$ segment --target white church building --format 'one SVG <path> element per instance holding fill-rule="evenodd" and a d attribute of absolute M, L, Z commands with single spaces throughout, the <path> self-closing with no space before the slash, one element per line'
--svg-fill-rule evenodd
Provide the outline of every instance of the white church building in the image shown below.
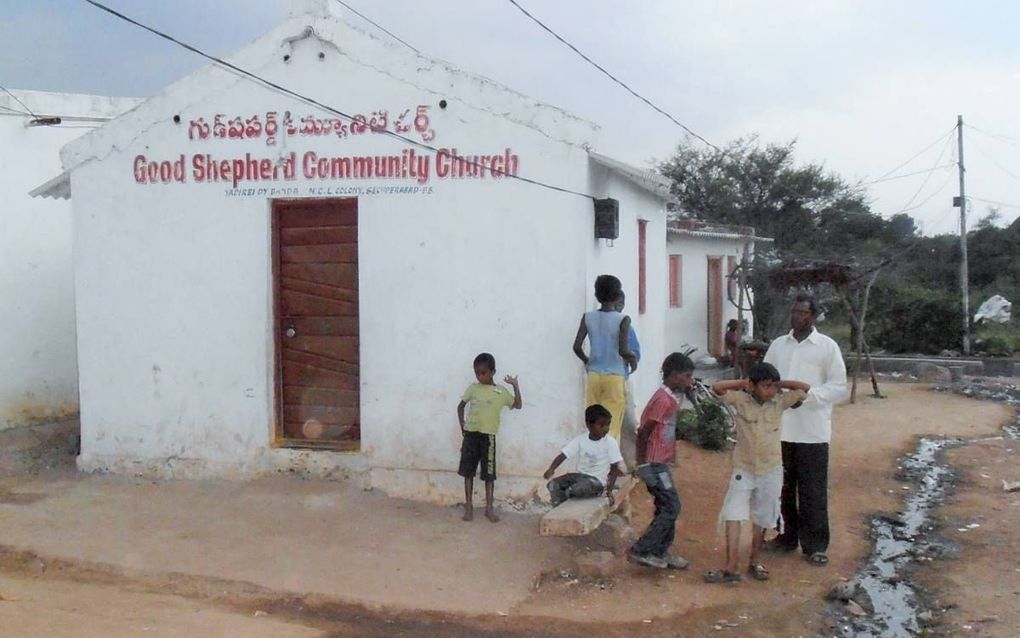
<path fill-rule="evenodd" d="M 63 173 L 37 193 L 70 197 L 73 210 L 73 268 L 83 469 L 173 477 L 247 477 L 288 470 L 347 477 L 395 496 L 450 503 L 462 498 L 462 480 L 455 474 L 461 437 L 454 411 L 464 389 L 473 381 L 472 360 L 481 351 L 494 353 L 498 376 L 519 375 L 525 408 L 505 414 L 499 436 L 498 498 L 525 501 L 545 497 L 541 473 L 564 441 L 583 430 L 584 370 L 570 350 L 580 315 L 594 306 L 593 281 L 602 272 L 621 278 L 644 356 L 634 379 L 639 404 L 660 385 L 658 363 L 684 342 L 709 347 L 708 314 L 689 330 L 672 318 L 707 307 L 706 275 L 694 265 L 739 255 L 753 234 L 705 237 L 667 229 L 668 183 L 657 175 L 596 153 L 598 126 L 480 77 L 393 46 L 343 22 L 333 2 L 307 2 L 276 27 L 226 60 L 303 97 L 299 99 L 218 65 L 207 65 L 62 149 Z M 684 273 L 670 269 L 670 254 L 683 254 Z M 682 307 L 671 305 L 670 290 L 683 286 Z M 710 320 L 725 323 L 730 307 Z M 722 287 L 727 273 L 713 271 Z"/>

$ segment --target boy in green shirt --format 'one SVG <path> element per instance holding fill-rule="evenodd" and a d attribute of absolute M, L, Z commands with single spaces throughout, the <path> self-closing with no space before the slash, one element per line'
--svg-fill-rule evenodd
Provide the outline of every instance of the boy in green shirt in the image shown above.
<path fill-rule="evenodd" d="M 513 397 L 505 387 L 494 383 L 495 359 L 490 353 L 481 353 L 475 359 L 473 365 L 477 382 L 468 387 L 457 407 L 457 415 L 463 437 L 458 474 L 465 478 L 465 509 L 463 521 L 473 520 L 473 481 L 477 468 L 481 465 L 481 478 L 485 482 L 486 500 L 485 516 L 493 523 L 500 521 L 493 507 L 494 481 L 496 477 L 496 436 L 500 423 L 501 408 L 521 409 L 522 403 L 517 377 L 507 375 L 503 381 L 514 387 Z M 470 409 L 465 419 L 465 409 L 469 404 Z"/>

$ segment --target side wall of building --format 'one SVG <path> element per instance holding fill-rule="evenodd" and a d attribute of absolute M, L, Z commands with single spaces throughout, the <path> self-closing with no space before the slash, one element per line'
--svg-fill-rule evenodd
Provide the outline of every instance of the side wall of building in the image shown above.
<path fill-rule="evenodd" d="M 16 97 L 0 92 L 0 166 L 4 166 L 0 184 L 3 230 L 0 234 L 0 296 L 4 301 L 4 318 L 0 341 L 0 429 L 70 418 L 78 413 L 78 397 L 71 240 L 71 205 L 64 200 L 30 198 L 28 191 L 61 174 L 59 148 L 97 124 L 96 120 L 112 117 L 134 104 L 131 100 L 93 96 L 11 90 Z M 34 116 L 23 113 L 28 109 L 38 116 L 64 116 L 60 125 L 27 126 Z"/>
<path fill-rule="evenodd" d="M 723 301 L 720 321 L 724 331 L 727 321 L 737 318 L 737 307 L 729 301 L 727 278 L 731 261 L 740 263 L 744 242 L 738 239 L 702 237 L 690 235 L 678 235 L 670 233 L 666 246 L 666 254 L 664 258 L 668 262 L 670 256 L 678 256 L 680 265 L 678 298 L 679 306 L 673 307 L 667 302 L 665 310 L 667 348 L 678 350 L 687 345 L 696 346 L 701 354 L 707 353 L 709 344 L 709 305 L 708 258 L 722 258 L 722 275 L 719 283 Z M 744 312 L 749 328 L 753 328 L 752 319 L 749 312 Z"/>
<path fill-rule="evenodd" d="M 625 314 L 630 316 L 641 344 L 642 358 L 637 371 L 631 379 L 635 392 L 634 400 L 639 411 L 644 403 L 661 383 L 659 370 L 662 359 L 669 352 L 666 337 L 666 284 L 664 267 L 666 240 L 666 217 L 665 202 L 611 170 L 599 166 L 592 169 L 594 188 L 600 195 L 618 200 L 620 209 L 619 236 L 616 240 L 591 240 L 586 285 L 585 310 L 597 308 L 598 304 L 594 297 L 594 279 L 601 274 L 612 274 L 621 279 L 626 296 Z M 643 313 L 640 307 L 639 272 L 639 234 L 642 224 L 645 228 L 645 307 Z"/>

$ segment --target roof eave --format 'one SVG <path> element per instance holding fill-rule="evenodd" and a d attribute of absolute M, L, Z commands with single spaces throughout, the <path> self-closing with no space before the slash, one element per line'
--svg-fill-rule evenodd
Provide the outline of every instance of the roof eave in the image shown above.
<path fill-rule="evenodd" d="M 70 173 L 66 171 L 28 192 L 31 197 L 36 197 L 58 199 L 71 200 L 71 190 Z"/>

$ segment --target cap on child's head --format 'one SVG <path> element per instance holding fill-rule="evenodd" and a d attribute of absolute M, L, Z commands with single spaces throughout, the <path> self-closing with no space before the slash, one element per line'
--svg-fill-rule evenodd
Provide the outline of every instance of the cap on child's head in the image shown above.
<path fill-rule="evenodd" d="M 601 303 L 610 303 L 615 302 L 622 290 L 622 285 L 619 279 L 613 275 L 603 274 L 596 278 L 594 286 L 596 299 Z"/>
<path fill-rule="evenodd" d="M 694 364 L 689 357 L 681 353 L 674 352 L 667 356 L 663 362 L 662 367 L 662 378 L 666 379 L 675 373 L 693 372 L 695 368 Z"/>
<path fill-rule="evenodd" d="M 483 352 L 476 356 L 473 363 L 473 367 L 477 367 L 481 365 L 486 365 L 487 369 L 494 372 L 496 368 L 495 365 L 495 360 L 493 355 L 487 352 Z"/>
<path fill-rule="evenodd" d="M 611 420 L 611 414 L 608 409 L 600 404 L 594 404 L 585 409 L 585 421 L 587 425 L 592 425 L 601 419 L 610 418 Z"/>
<path fill-rule="evenodd" d="M 755 384 L 765 381 L 779 382 L 781 379 L 780 373 L 774 365 L 764 362 L 758 362 L 749 367 L 747 374 L 750 381 Z"/>

